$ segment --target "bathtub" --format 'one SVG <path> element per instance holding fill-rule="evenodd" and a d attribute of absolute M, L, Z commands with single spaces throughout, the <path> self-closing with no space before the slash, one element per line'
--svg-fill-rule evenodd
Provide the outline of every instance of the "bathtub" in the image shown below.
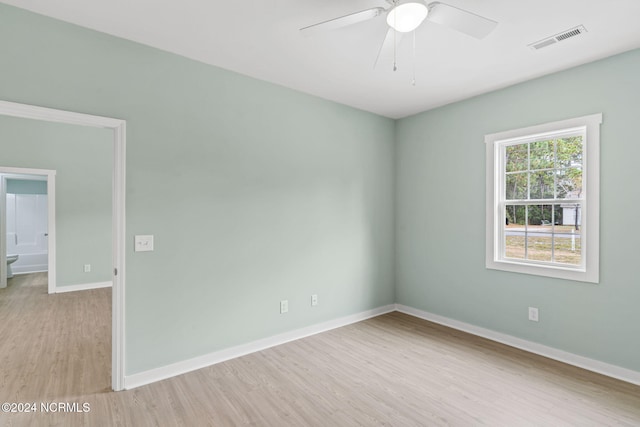
<path fill-rule="evenodd" d="M 11 265 L 14 274 L 22 274 L 38 272 L 44 272 L 48 271 L 48 255 L 47 252 L 43 253 L 19 254 L 19 259 Z"/>

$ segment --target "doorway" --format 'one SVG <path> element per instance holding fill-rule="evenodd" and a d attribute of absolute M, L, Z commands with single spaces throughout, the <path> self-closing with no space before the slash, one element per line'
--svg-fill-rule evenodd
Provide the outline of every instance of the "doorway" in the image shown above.
<path fill-rule="evenodd" d="M 124 344 L 125 340 L 124 331 L 125 241 L 125 162 L 126 122 L 122 120 L 23 104 L 4 101 L 0 101 L 0 115 L 74 125 L 108 129 L 113 132 L 112 146 L 113 154 L 112 177 L 112 264 L 113 268 L 112 283 L 112 352 L 111 375 L 112 390 L 117 391 L 122 390 L 124 386 Z M 0 262 L 0 274 L 6 274 L 6 262 Z M 0 203 L 6 203 L 5 199 L 0 198 Z M 7 191 L 3 184 L 0 190 Z M 50 265 L 50 276 L 51 268 L 55 266 L 55 262 Z M 48 236 L 51 238 L 51 229 Z"/>
<path fill-rule="evenodd" d="M 4 260 L 13 255 L 17 255 L 17 259 L 12 266 L 5 262 L 0 264 L 0 288 L 6 288 L 9 275 L 7 270 L 11 268 L 15 273 L 47 272 L 49 294 L 54 293 L 56 288 L 56 238 L 55 215 L 55 171 L 51 170 L 0 167 L 0 236 L 7 236 L 0 239 L 0 259 Z"/>

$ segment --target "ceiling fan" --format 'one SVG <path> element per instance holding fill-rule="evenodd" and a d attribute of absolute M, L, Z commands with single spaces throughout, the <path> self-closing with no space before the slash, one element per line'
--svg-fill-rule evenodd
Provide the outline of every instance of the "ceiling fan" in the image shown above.
<path fill-rule="evenodd" d="M 374 68 L 381 57 L 385 56 L 390 51 L 394 51 L 394 71 L 396 70 L 395 49 L 403 34 L 412 32 L 420 26 L 425 20 L 446 26 L 478 39 L 486 37 L 496 26 L 497 22 L 468 11 L 446 4 L 437 1 L 429 3 L 419 0 L 385 0 L 390 4 L 389 8 L 375 7 L 311 25 L 300 29 L 305 34 L 340 28 L 375 18 L 384 14 L 389 28 L 374 64 Z M 415 53 L 415 32 L 414 34 L 414 55 Z"/>

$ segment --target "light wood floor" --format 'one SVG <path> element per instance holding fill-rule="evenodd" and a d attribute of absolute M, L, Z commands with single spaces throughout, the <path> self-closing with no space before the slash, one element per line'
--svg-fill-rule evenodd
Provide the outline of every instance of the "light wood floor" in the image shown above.
<path fill-rule="evenodd" d="M 45 275 L 30 275 L 13 278 L 8 288 L 0 291 L 0 402 L 63 402 L 90 403 L 90 413 L 0 414 L 0 425 L 123 426 L 377 426 L 486 425 L 497 426 L 565 426 L 640 425 L 640 388 L 395 312 L 280 346 L 137 389 L 116 393 L 110 391 L 110 289 L 105 289 L 47 296 Z"/>

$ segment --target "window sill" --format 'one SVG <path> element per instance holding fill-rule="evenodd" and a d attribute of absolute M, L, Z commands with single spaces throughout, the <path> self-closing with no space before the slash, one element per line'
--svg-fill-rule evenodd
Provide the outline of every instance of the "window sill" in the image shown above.
<path fill-rule="evenodd" d="M 486 264 L 486 268 L 491 269 L 519 273 L 569 280 L 594 283 L 599 283 L 598 275 L 591 273 L 583 268 L 578 267 L 574 268 L 570 267 L 531 264 L 527 263 L 521 263 L 516 261 L 502 260 L 498 261 L 494 260 L 487 260 Z"/>

